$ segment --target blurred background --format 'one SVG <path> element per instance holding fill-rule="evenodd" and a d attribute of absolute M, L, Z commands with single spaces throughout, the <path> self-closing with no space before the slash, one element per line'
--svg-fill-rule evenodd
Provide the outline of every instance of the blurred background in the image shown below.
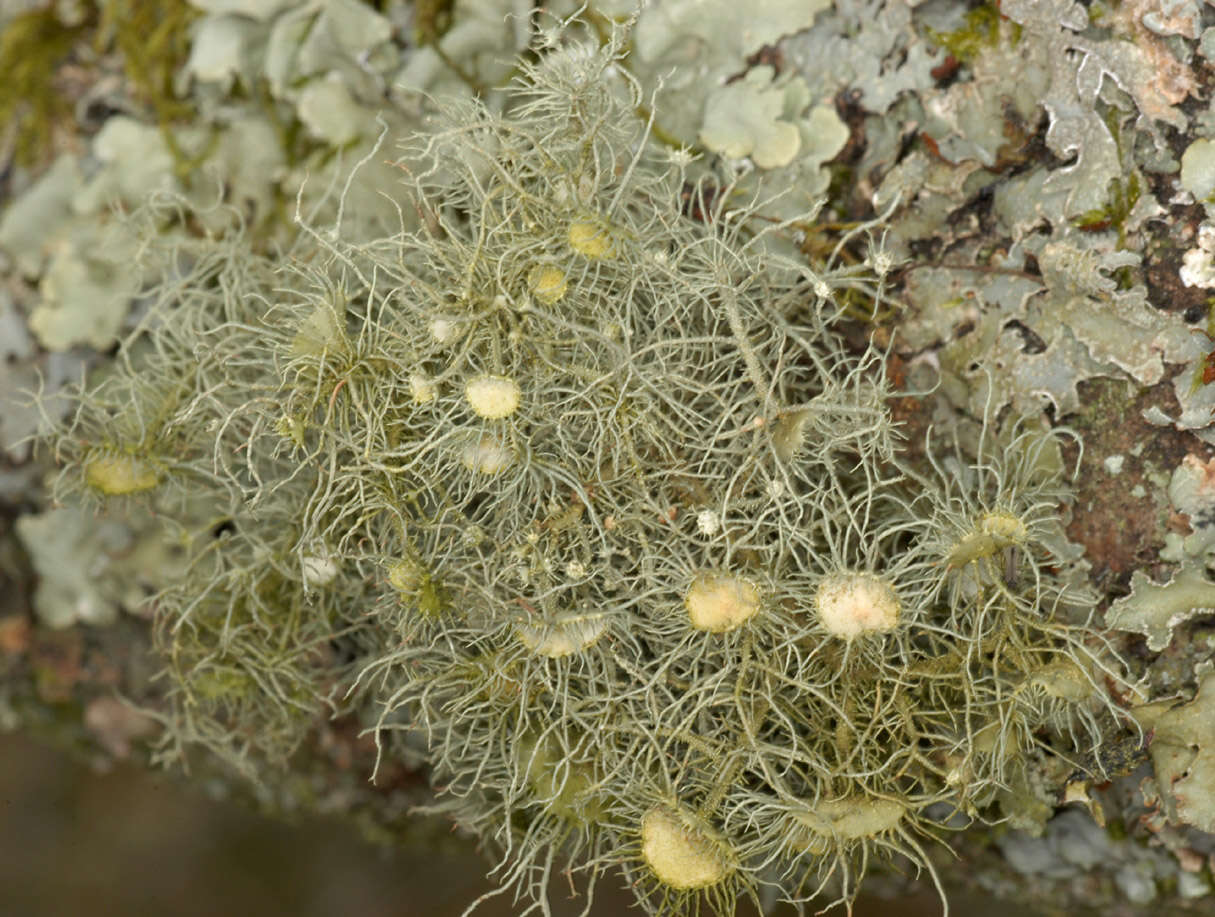
<path fill-rule="evenodd" d="M 364 842 L 347 824 L 310 817 L 292 825 L 262 816 L 236 803 L 208 798 L 200 787 L 182 784 L 173 776 L 124 762 L 100 774 L 81 761 L 21 734 L 0 735 L 0 916 L 5 917 L 121 917 L 152 914 L 164 917 L 207 917 L 218 914 L 281 917 L 457 917 L 475 897 L 491 887 L 484 877 L 488 865 L 470 846 L 466 852 L 426 858 L 389 851 Z M 910 899 L 882 900 L 861 896 L 853 917 L 938 917 L 942 907 L 931 890 Z M 951 917 L 1013 917 L 1012 905 L 951 896 Z M 629 904 L 633 895 L 604 885 L 597 891 L 594 917 L 638 914 Z M 523 909 L 500 897 L 478 908 L 478 917 L 508 917 Z M 554 890 L 554 917 L 578 914 L 578 906 Z"/>

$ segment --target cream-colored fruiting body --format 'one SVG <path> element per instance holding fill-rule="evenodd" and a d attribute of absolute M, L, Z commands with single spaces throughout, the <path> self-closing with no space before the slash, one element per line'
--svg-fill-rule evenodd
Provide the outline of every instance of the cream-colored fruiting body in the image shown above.
<path fill-rule="evenodd" d="M 613 257 L 614 247 L 611 239 L 605 227 L 595 222 L 587 221 L 576 221 L 570 224 L 568 232 L 568 240 L 572 249 L 588 258 L 597 259 Z"/>
<path fill-rule="evenodd" d="M 805 442 L 810 414 L 807 410 L 785 412 L 781 415 L 772 427 L 772 446 L 780 461 L 791 462 L 803 447 Z"/>
<path fill-rule="evenodd" d="M 387 579 L 389 584 L 400 593 L 410 593 L 417 589 L 421 581 L 421 572 L 417 564 L 408 560 L 398 560 L 387 567 Z"/>
<path fill-rule="evenodd" d="M 513 460 L 512 452 L 498 439 L 488 434 L 473 439 L 466 443 L 461 452 L 461 462 L 470 471 L 488 475 L 497 474 L 509 466 Z"/>
<path fill-rule="evenodd" d="M 793 819 L 807 830 L 806 836 L 795 840 L 795 847 L 819 854 L 827 850 L 831 841 L 844 842 L 873 837 L 896 828 L 907 812 L 906 806 L 898 801 L 854 795 L 834 800 L 822 800 L 793 815 Z"/>
<path fill-rule="evenodd" d="M 1008 511 L 996 511 L 983 514 L 973 529 L 960 539 L 950 550 L 946 558 L 946 566 L 953 569 L 962 567 L 982 557 L 989 557 L 1006 548 L 1022 544 L 1028 539 L 1028 528 L 1023 520 Z"/>
<path fill-rule="evenodd" d="M 595 784 L 594 771 L 587 762 L 573 758 L 557 743 L 550 738 L 538 740 L 529 734 L 518 742 L 518 759 L 525 767 L 529 785 L 536 800 L 550 813 L 578 825 L 591 825 L 602 815 L 603 804 L 594 792 Z"/>
<path fill-rule="evenodd" d="M 685 608 L 694 627 L 701 630 L 718 633 L 732 630 L 740 626 L 755 615 L 760 610 L 760 594 L 755 585 L 740 577 L 718 572 L 703 572 L 696 575 L 685 595 Z"/>
<path fill-rule="evenodd" d="M 1024 541 L 1028 533 L 1025 523 L 1018 517 L 1008 512 L 1000 512 L 987 513 L 981 520 L 980 527 L 983 532 L 995 538 L 1008 542 L 1018 543 Z"/>
<path fill-rule="evenodd" d="M 580 652 L 594 644 L 607 629 L 607 619 L 599 615 L 579 615 L 569 617 L 552 624 L 540 624 L 520 623 L 516 628 L 517 637 L 523 645 L 537 654 L 553 658 L 560 658 Z"/>
<path fill-rule="evenodd" d="M 317 587 L 323 587 L 329 585 L 338 575 L 341 568 L 328 549 L 321 547 L 314 552 L 305 556 L 302 560 L 302 574 L 304 581 L 308 586 Z"/>
<path fill-rule="evenodd" d="M 697 515 L 697 526 L 700 533 L 707 537 L 711 537 L 717 534 L 721 526 L 720 516 L 714 510 L 708 509 L 703 509 Z"/>
<path fill-rule="evenodd" d="M 536 299 L 547 305 L 551 305 L 561 300 L 567 292 L 568 284 L 565 274 L 557 267 L 550 265 L 538 265 L 529 273 L 528 280 L 529 288 Z"/>
<path fill-rule="evenodd" d="M 409 378 L 410 390 L 415 403 L 424 404 L 433 401 L 437 393 L 437 387 L 434 380 L 421 373 L 412 373 Z"/>
<path fill-rule="evenodd" d="M 430 321 L 428 329 L 431 336 L 438 344 L 450 344 L 459 336 L 460 326 L 456 320 L 442 316 L 437 316 Z"/>
<path fill-rule="evenodd" d="M 715 884 L 728 875 L 730 867 L 723 857 L 718 845 L 705 831 L 690 824 L 676 812 L 665 807 L 655 807 L 646 812 L 642 819 L 642 856 L 658 878 L 667 885 L 677 889 L 699 889 Z"/>
<path fill-rule="evenodd" d="M 822 626 L 831 634 L 848 640 L 865 634 L 890 632 L 898 625 L 900 604 L 891 586 L 877 575 L 863 572 L 845 572 L 832 575 L 821 582 L 815 593 L 815 610 Z"/>
<path fill-rule="evenodd" d="M 1031 682 L 1050 696 L 1078 704 L 1085 703 L 1095 695 L 1094 682 L 1091 673 L 1087 673 L 1075 660 L 1065 657 L 1061 657 L 1051 661 L 1038 670 L 1031 678 Z"/>
<path fill-rule="evenodd" d="M 154 488 L 159 482 L 159 476 L 154 468 L 146 461 L 135 456 L 125 455 L 103 455 L 88 462 L 85 467 L 85 479 L 87 484 L 99 493 L 109 496 L 116 496 L 136 493 Z"/>
<path fill-rule="evenodd" d="M 465 397 L 471 408 L 478 416 L 488 419 L 502 419 L 513 413 L 519 406 L 521 393 L 518 384 L 513 380 L 503 376 L 483 375 L 469 380 L 465 387 Z"/>

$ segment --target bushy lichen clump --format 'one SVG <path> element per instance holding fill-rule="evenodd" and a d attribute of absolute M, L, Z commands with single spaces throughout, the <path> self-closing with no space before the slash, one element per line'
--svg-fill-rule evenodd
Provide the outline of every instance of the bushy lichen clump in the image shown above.
<path fill-rule="evenodd" d="M 923 842 L 953 810 L 980 816 L 1035 746 L 1080 759 L 1098 740 L 1114 708 L 1101 687 L 1119 664 L 1083 627 L 1090 602 L 1058 579 L 1056 438 L 1028 424 L 1001 439 L 989 415 L 974 464 L 946 458 L 930 477 L 905 469 L 889 411 L 884 352 L 845 346 L 840 292 L 880 302 L 885 271 L 807 265 L 790 242 L 791 225 L 763 219 L 765 201 L 680 153 L 654 152 L 633 114 L 643 100 L 614 64 L 618 41 L 597 49 L 551 39 L 527 68 L 504 114 L 458 105 L 401 159 L 401 233 L 369 241 L 316 232 L 281 270 L 233 245 L 199 242 L 188 280 L 170 280 L 127 349 L 123 370 L 83 396 L 75 424 L 60 436 L 61 490 L 182 503 L 194 560 L 186 577 L 156 601 L 172 691 L 171 736 L 212 746 L 243 766 L 285 755 L 324 707 L 355 710 L 375 732 L 383 756 L 408 755 L 423 736 L 446 811 L 503 851 L 497 875 L 540 908 L 553 865 L 566 861 L 589 879 L 622 871 L 650 913 L 726 912 L 766 886 L 799 903 L 828 890 L 850 902 L 871 855 L 901 855 L 932 870 Z"/>

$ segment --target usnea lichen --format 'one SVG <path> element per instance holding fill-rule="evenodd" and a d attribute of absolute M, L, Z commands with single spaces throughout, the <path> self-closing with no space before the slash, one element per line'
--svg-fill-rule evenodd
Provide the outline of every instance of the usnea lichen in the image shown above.
<path fill-rule="evenodd" d="M 55 444 L 64 465 L 59 491 L 137 499 L 180 493 L 192 564 L 156 602 L 171 686 L 171 751 L 202 742 L 251 772 L 284 758 L 324 710 L 353 710 L 371 725 L 382 756 L 408 756 L 420 734 L 449 814 L 502 851 L 497 877 L 546 914 L 545 887 L 555 865 L 567 860 L 588 884 L 623 871 L 650 914 L 729 912 L 740 895 L 757 901 L 765 885 L 799 906 L 825 892 L 849 903 L 872 856 L 895 856 L 933 872 L 924 844 L 956 810 L 981 819 L 1030 748 L 1082 762 L 1117 713 L 1102 685 L 1122 680 L 1119 660 L 1084 627 L 1084 597 L 1060 577 L 1055 525 L 1060 470 L 1043 461 L 1059 437 L 986 417 L 977 459 L 920 473 L 901 456 L 881 349 L 846 344 L 844 292 L 880 313 L 889 260 L 875 244 L 870 265 L 809 264 L 791 241 L 794 223 L 764 218 L 769 200 L 740 188 L 730 173 L 652 150 L 633 111 L 655 105 L 618 69 L 619 34 L 599 48 L 572 40 L 538 49 L 501 115 L 471 103 L 455 106 L 401 157 L 400 232 L 364 241 L 309 229 L 286 265 L 200 240 L 188 279 L 167 283 L 126 349 L 122 372 L 80 396 L 80 411 Z M 1045 691 L 1062 664 L 1075 674 L 1067 691 Z"/>

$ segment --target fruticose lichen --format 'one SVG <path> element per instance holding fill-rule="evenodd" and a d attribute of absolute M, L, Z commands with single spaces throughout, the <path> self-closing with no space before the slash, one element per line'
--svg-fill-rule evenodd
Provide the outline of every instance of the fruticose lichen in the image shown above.
<path fill-rule="evenodd" d="M 1060 434 L 986 409 L 974 457 L 949 449 L 917 471 L 891 419 L 885 350 L 845 338 L 850 302 L 881 310 L 891 259 L 876 240 L 881 221 L 858 226 L 827 259 L 810 263 L 792 240 L 814 218 L 767 219 L 781 196 L 742 190 L 733 173 L 651 145 L 635 111 L 660 109 L 620 68 L 621 31 L 600 46 L 550 28 L 499 114 L 478 103 L 451 104 L 433 131 L 412 141 L 399 161 L 399 231 L 365 240 L 309 226 L 284 262 L 254 255 L 238 239 L 182 241 L 166 253 L 166 277 L 110 377 L 79 393 L 79 412 L 55 439 L 61 498 L 174 501 L 190 569 L 154 601 L 171 692 L 166 757 L 201 742 L 254 776 L 283 761 L 322 712 L 353 711 L 375 735 L 382 758 L 415 756 L 421 739 L 447 813 L 502 852 L 496 876 L 540 912 L 551 871 L 565 861 L 589 888 L 605 875 L 623 872 L 648 914 L 730 912 L 737 897 L 851 901 L 873 856 L 901 857 L 936 876 L 927 847 L 954 815 L 989 819 L 999 789 L 1020 780 L 1031 749 L 1098 773 L 1094 749 L 1120 718 L 1106 685 L 1123 685 L 1122 662 L 1087 625 L 1095 602 L 1067 579 L 1060 544 Z M 837 255 L 847 247 L 868 259 L 850 267 Z"/>

